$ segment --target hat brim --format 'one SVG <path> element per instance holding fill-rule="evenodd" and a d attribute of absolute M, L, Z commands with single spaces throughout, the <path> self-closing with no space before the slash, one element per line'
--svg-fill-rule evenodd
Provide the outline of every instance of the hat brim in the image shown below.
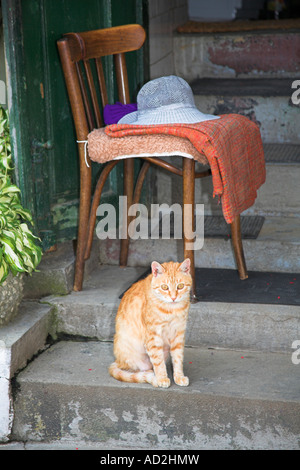
<path fill-rule="evenodd" d="M 161 109 L 157 108 L 156 110 L 142 114 L 137 111 L 127 114 L 121 118 L 118 122 L 118 124 L 145 125 L 172 124 L 191 124 L 209 120 L 217 119 L 220 117 L 215 115 L 205 114 L 201 112 L 196 108 L 192 107 L 185 107 L 178 109 L 169 109 L 171 110 Z"/>

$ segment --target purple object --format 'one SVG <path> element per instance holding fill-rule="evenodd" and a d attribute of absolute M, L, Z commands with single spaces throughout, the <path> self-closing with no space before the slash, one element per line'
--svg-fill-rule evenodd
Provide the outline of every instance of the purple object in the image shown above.
<path fill-rule="evenodd" d="M 104 123 L 105 125 L 116 124 L 124 115 L 137 111 L 137 104 L 133 103 L 127 104 L 123 104 L 119 102 L 116 103 L 110 106 L 109 104 L 105 106 L 103 111 Z"/>

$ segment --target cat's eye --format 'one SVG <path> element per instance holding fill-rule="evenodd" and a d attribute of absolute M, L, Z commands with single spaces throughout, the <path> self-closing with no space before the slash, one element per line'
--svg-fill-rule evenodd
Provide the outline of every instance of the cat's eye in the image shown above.
<path fill-rule="evenodd" d="M 164 284 L 162 284 L 161 287 L 162 290 L 168 290 L 168 285 Z"/>
<path fill-rule="evenodd" d="M 179 283 L 177 286 L 177 289 L 180 290 L 184 288 L 184 284 L 183 283 Z"/>

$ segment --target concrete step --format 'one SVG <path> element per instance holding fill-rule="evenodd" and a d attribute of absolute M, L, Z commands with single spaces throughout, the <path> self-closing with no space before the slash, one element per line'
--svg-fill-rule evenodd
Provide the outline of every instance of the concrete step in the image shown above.
<path fill-rule="evenodd" d="M 281 143 L 300 144 L 300 137 L 297 123 L 299 119 L 299 105 L 293 97 L 296 90 L 292 87 L 299 74 L 299 66 L 297 58 L 299 53 L 300 43 L 299 31 L 289 31 L 260 31 L 231 33 L 197 34 L 175 34 L 173 39 L 174 43 L 175 73 L 185 79 L 191 84 L 195 98 L 196 106 L 204 113 L 218 114 L 237 113 L 242 114 L 257 122 L 260 128 L 264 143 Z"/>
<path fill-rule="evenodd" d="M 48 295 L 54 294 L 59 295 L 66 295 L 72 290 L 73 286 L 74 274 L 75 256 L 72 241 L 60 243 L 55 251 L 44 253 L 41 262 L 38 267 L 38 271 L 33 272 L 31 276 L 27 276 L 24 283 L 24 299 L 39 299 Z M 98 250 L 93 246 L 90 258 L 87 262 L 85 268 L 87 274 L 93 270 L 97 265 L 99 261 Z"/>
<path fill-rule="evenodd" d="M 218 78 L 206 77 L 204 78 L 197 78 L 189 82 L 192 88 L 194 95 L 222 95 L 223 97 L 228 96 L 254 96 L 275 97 L 279 96 L 284 97 L 290 97 L 292 93 L 292 88 L 291 86 L 294 79 L 289 78 Z"/>
<path fill-rule="evenodd" d="M 66 342 L 62 341 L 47 349 L 16 377 L 14 410 L 15 414 L 12 437 L 15 441 L 48 442 L 58 441 L 62 443 L 91 442 L 113 448 L 167 449 L 299 449 L 300 421 L 299 365 L 292 364 L 291 354 L 268 353 L 199 348 L 185 348 L 185 373 L 190 377 L 190 386 L 180 387 L 171 382 L 170 389 L 156 389 L 147 384 L 125 384 L 117 381 L 109 376 L 107 369 L 113 358 L 112 344 L 97 342 Z"/>
<path fill-rule="evenodd" d="M 194 94 L 196 106 L 204 113 L 209 113 L 218 115 L 232 113 L 245 115 L 258 124 L 261 134 L 264 143 L 291 144 L 300 144 L 300 138 L 298 125 L 299 115 L 299 105 L 292 102 L 292 96 L 295 90 L 292 89 L 293 79 L 262 78 L 251 79 L 225 78 L 203 78 L 201 79 L 196 79 L 190 82 Z"/>
<path fill-rule="evenodd" d="M 266 181 L 258 190 L 257 197 L 253 204 L 250 208 L 243 212 L 243 215 L 262 215 L 268 217 L 298 217 L 299 213 L 300 187 L 299 189 L 300 167 L 300 145 L 288 144 L 268 143 L 264 141 L 264 146 L 266 165 Z M 156 171 L 157 184 L 157 200 L 160 204 L 163 202 L 169 204 L 178 203 L 182 204 L 182 183 L 178 176 L 174 175 L 169 172 Z M 213 187 L 211 177 L 197 179 L 195 186 L 195 201 L 200 204 L 204 204 L 204 210 L 206 214 L 222 214 L 222 207 L 218 202 L 217 198 L 213 198 Z M 168 161 L 172 160 L 173 165 L 182 167 L 181 157 L 169 157 Z M 196 169 L 202 171 L 204 167 L 200 164 L 196 164 Z"/>
<path fill-rule="evenodd" d="M 300 45 L 299 30 L 278 30 L 264 31 L 242 31 L 234 33 L 195 33 L 185 34 L 173 33 L 173 44 L 175 68 L 175 74 L 180 76 L 189 82 L 195 79 L 207 77 L 216 78 L 286 78 L 295 79 L 299 78 L 299 62 L 298 57 Z"/>
<path fill-rule="evenodd" d="M 291 351 L 291 345 L 300 335 L 300 310 L 299 306 L 273 304 L 274 305 L 263 304 L 216 302 L 202 301 L 191 305 L 189 315 L 186 334 L 186 345 L 196 347 L 203 346 L 214 347 L 250 349 L 262 351 L 287 352 Z M 73 292 L 66 296 L 50 296 L 43 300 L 55 308 L 55 323 L 57 336 L 82 337 L 93 340 L 112 341 L 115 330 L 115 318 L 120 301 L 120 295 L 145 272 L 146 268 L 138 267 L 121 268 L 117 266 L 101 266 L 94 271 L 91 275 L 86 277 L 83 290 L 79 292 Z"/>
<path fill-rule="evenodd" d="M 277 160 L 277 162 L 270 160 L 266 162 L 266 181 L 259 189 L 257 193 L 257 197 L 253 205 L 244 211 L 242 215 L 260 215 L 269 218 L 293 218 L 298 217 L 299 213 L 300 190 L 299 186 L 300 170 L 300 163 L 294 156 L 295 161 L 290 163 Z M 204 209 L 206 214 L 222 214 L 222 206 L 218 204 L 217 199 L 212 197 L 213 188 L 211 178 L 204 178 L 195 183 L 195 202 L 204 204 Z M 170 185 L 169 189 L 164 189 L 164 194 L 169 198 L 165 202 L 170 201 L 175 191 L 174 188 L 177 187 L 176 198 L 176 202 L 182 201 L 181 197 L 182 191 L 177 179 L 164 175 L 163 179 L 168 181 Z M 294 155 L 298 154 L 300 146 L 293 146 L 289 147 L 296 150 Z M 268 154 L 269 159 L 275 158 Z M 270 144 L 271 148 L 276 146 Z"/>
<path fill-rule="evenodd" d="M 74 274 L 74 268 L 75 256 L 71 242 L 66 242 L 58 245 L 55 251 L 44 253 L 37 272 L 33 272 L 31 276 L 26 277 L 24 288 L 24 298 L 37 299 L 54 293 L 57 294 L 64 295 L 68 293 L 72 290 Z"/>
<path fill-rule="evenodd" d="M 7 325 L 0 329 L 0 429 L 0 442 L 4 442 L 8 440 L 10 434 L 13 417 L 11 380 L 18 371 L 26 366 L 27 362 L 31 360 L 33 356 L 39 353 L 45 346 L 49 334 L 54 334 L 55 328 L 53 321 L 54 319 L 54 308 L 48 305 L 42 305 L 36 302 L 25 301 L 20 304 L 18 315 Z"/>
<path fill-rule="evenodd" d="M 300 272 L 300 228 L 299 217 L 266 217 L 257 239 L 243 239 L 243 244 L 247 267 L 250 271 Z M 154 259 L 162 262 L 170 260 L 176 261 L 183 258 L 183 243 L 181 239 L 156 240 L 152 239 L 144 240 L 130 240 L 128 266 L 149 266 Z M 235 269 L 235 262 L 230 239 L 204 238 L 204 244 L 201 249 L 195 251 L 195 261 L 196 267 L 215 268 Z M 106 239 L 99 241 L 100 260 L 103 265 L 119 265 L 120 246 L 119 240 Z"/>
<path fill-rule="evenodd" d="M 244 239 L 243 243 L 248 269 L 254 271 L 300 272 L 300 225 L 298 217 L 266 217 L 261 230 L 256 240 Z M 63 243 L 56 252 L 45 254 L 39 267 L 39 271 L 34 273 L 26 279 L 25 294 L 27 299 L 40 299 L 50 295 L 59 296 L 69 294 L 72 290 L 74 267 L 74 258 L 71 243 Z M 162 262 L 169 260 L 179 260 L 183 258 L 183 245 L 182 240 L 130 240 L 128 266 L 145 268 L 150 266 L 151 262 L 155 259 Z M 195 261 L 197 267 L 235 269 L 235 264 L 230 238 L 211 238 L 205 237 L 202 249 L 195 251 Z M 111 239 L 103 240 L 94 239 L 91 258 L 87 264 L 85 271 L 86 278 L 97 269 L 99 261 L 102 265 L 111 265 L 115 268 L 119 263 L 120 241 Z M 121 283 L 120 288 L 126 283 L 126 279 L 118 278 Z M 70 253 L 70 257 L 66 259 L 61 253 Z M 56 282 L 49 282 L 50 278 Z M 102 279 L 99 280 L 101 286 Z"/>
<path fill-rule="evenodd" d="M 281 165 L 294 164 L 300 164 L 300 145 L 286 144 L 264 144 L 264 150 L 265 160 L 267 164 L 277 164 Z"/>

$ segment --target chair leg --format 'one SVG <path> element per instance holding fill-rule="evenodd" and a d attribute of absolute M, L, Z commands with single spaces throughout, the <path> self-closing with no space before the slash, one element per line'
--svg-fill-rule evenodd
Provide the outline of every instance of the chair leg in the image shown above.
<path fill-rule="evenodd" d="M 183 232 L 184 254 L 184 259 L 189 258 L 191 262 L 191 274 L 193 283 L 191 293 L 191 302 L 194 303 L 198 301 L 196 297 L 195 272 L 194 251 L 195 250 L 191 250 L 187 245 L 192 242 L 186 236 L 186 227 L 191 228 L 194 233 L 195 229 L 194 213 L 195 201 L 195 160 L 187 158 L 183 158 L 183 226 Z M 186 204 L 192 204 L 192 211 L 186 212 Z"/>
<path fill-rule="evenodd" d="M 150 168 L 150 164 L 148 161 L 144 161 L 144 162 L 141 169 L 140 170 L 135 187 L 133 199 L 133 204 L 135 204 L 139 203 L 142 188 L 145 177 L 149 168 Z"/>
<path fill-rule="evenodd" d="M 119 161 L 111 161 L 106 164 L 101 173 L 99 178 L 95 189 L 92 203 L 90 213 L 87 236 L 87 242 L 85 252 L 85 260 L 89 259 L 91 250 L 94 232 L 96 220 L 96 215 L 97 209 L 99 205 L 102 192 L 105 183 L 111 171 L 116 165 Z"/>
<path fill-rule="evenodd" d="M 87 229 L 89 217 L 91 201 L 91 168 L 84 167 L 81 168 L 80 193 L 79 218 L 79 223 L 77 239 L 76 257 L 75 264 L 75 272 L 73 289 L 76 291 L 81 291 L 83 282 L 85 258 L 85 254 L 87 238 Z"/>
<path fill-rule="evenodd" d="M 133 198 L 133 193 L 134 171 L 134 160 L 131 158 L 124 160 L 124 195 L 127 196 L 127 213 L 122 215 L 124 216 L 124 223 L 126 219 L 126 233 L 123 234 L 124 238 L 121 239 L 120 248 L 120 266 L 123 267 L 127 266 L 129 243 L 128 232 L 128 227 L 130 220 L 128 213 L 129 208 L 132 204 Z"/>
<path fill-rule="evenodd" d="M 240 220 L 240 216 L 238 215 L 231 224 L 231 231 L 232 241 L 234 252 L 236 262 L 239 275 L 241 280 L 247 279 L 248 275 L 245 260 L 243 248 L 241 235 Z"/>

